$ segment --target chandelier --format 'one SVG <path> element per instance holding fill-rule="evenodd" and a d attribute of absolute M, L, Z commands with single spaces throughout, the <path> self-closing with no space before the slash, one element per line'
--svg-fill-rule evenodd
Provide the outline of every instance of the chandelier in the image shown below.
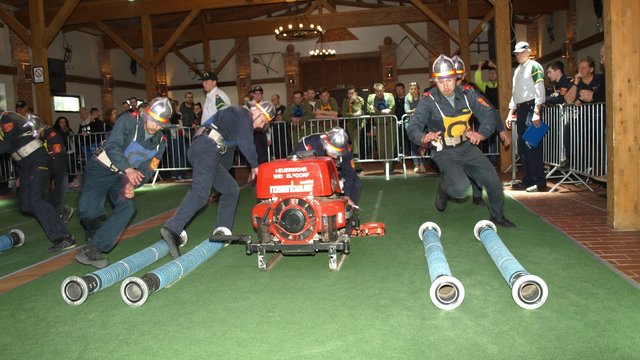
<path fill-rule="evenodd" d="M 322 29 L 320 25 L 316 26 L 308 21 L 302 13 L 298 13 L 297 15 L 289 18 L 286 25 L 277 27 L 274 31 L 277 40 L 289 41 L 298 40 L 303 40 L 312 39 L 318 37 L 322 34 Z"/>
<path fill-rule="evenodd" d="M 320 38 L 315 47 L 313 50 L 309 51 L 309 55 L 313 58 L 320 58 L 333 57 L 336 55 L 336 51 L 334 49 L 330 48 L 328 44 L 324 41 L 324 37 L 320 34 Z"/>

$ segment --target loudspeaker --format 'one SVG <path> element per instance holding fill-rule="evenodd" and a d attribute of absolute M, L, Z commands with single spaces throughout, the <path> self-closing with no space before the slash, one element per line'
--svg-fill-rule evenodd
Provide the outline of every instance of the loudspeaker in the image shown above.
<path fill-rule="evenodd" d="M 50 90 L 52 94 L 62 94 L 66 93 L 66 79 L 65 60 L 49 58 L 48 60 L 49 76 Z"/>

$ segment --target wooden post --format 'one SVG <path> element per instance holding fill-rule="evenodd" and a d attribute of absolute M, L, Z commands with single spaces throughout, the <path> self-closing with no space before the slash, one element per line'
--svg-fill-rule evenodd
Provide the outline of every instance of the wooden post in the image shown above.
<path fill-rule="evenodd" d="M 238 103 L 243 105 L 243 98 L 250 90 L 252 85 L 251 80 L 251 60 L 250 41 L 242 41 L 242 45 L 238 49 L 235 56 L 236 62 L 236 78 L 238 99 Z M 240 42 L 243 39 L 235 38 L 236 43 Z"/>
<path fill-rule="evenodd" d="M 143 15 L 141 18 L 141 24 L 143 43 L 144 64 L 143 65 L 145 72 L 145 85 L 147 96 L 147 101 L 152 99 L 157 95 L 156 84 L 157 84 L 156 77 L 156 70 L 154 64 L 154 60 L 155 58 L 154 53 L 152 27 L 151 19 L 149 15 Z"/>
<path fill-rule="evenodd" d="M 472 81 L 471 72 L 469 40 L 468 0 L 458 0 L 459 27 L 460 47 L 460 57 L 465 65 L 465 76 L 466 80 Z"/>
<path fill-rule="evenodd" d="M 512 76 L 510 34 L 510 0 L 495 0 L 495 38 L 497 46 L 496 51 L 496 62 L 498 73 L 499 105 L 500 120 L 504 121 L 508 114 L 508 106 L 512 92 L 512 83 L 511 85 Z M 505 171 L 512 163 L 511 148 L 507 149 L 501 143 L 500 148 L 500 170 Z"/>
<path fill-rule="evenodd" d="M 31 36 L 33 67 L 39 67 L 43 69 L 43 74 L 44 82 L 39 83 L 35 83 L 35 101 L 38 107 L 33 109 L 50 125 L 53 116 L 52 105 L 52 99 L 50 91 L 50 86 L 48 64 L 47 48 L 43 44 L 43 38 L 45 30 L 44 17 L 44 9 L 43 0 L 29 0 L 29 11 L 31 32 Z"/>
<path fill-rule="evenodd" d="M 637 157 L 640 152 L 640 143 L 637 138 L 640 133 L 640 125 L 634 116 L 640 112 L 640 100 L 638 96 L 638 88 L 637 73 L 640 68 L 640 32 L 629 29 L 637 29 L 638 15 L 640 11 L 640 1 L 623 2 L 616 0 L 604 0 L 605 46 L 606 114 L 606 135 L 608 172 L 607 173 L 607 222 L 611 228 L 623 230 L 640 230 L 640 187 L 637 182 L 640 177 L 640 162 Z"/>

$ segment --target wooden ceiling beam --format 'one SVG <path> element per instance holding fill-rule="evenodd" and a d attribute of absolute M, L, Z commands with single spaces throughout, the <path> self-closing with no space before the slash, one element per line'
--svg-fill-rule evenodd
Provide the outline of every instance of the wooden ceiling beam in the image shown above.
<path fill-rule="evenodd" d="M 417 22 L 423 22 L 427 20 L 426 16 L 410 7 L 389 8 L 333 13 L 318 15 L 312 15 L 306 18 L 315 24 L 319 24 L 324 28 L 357 27 Z M 273 30 L 287 20 L 287 17 L 276 17 L 278 18 L 255 19 L 250 22 L 242 21 L 223 23 L 206 24 L 201 26 L 193 26 L 184 33 L 179 42 L 186 42 L 221 39 L 237 38 L 245 35 L 252 36 L 259 36 L 273 34 Z M 158 29 L 154 33 L 156 44 L 162 44 L 171 34 L 169 30 Z M 132 40 L 128 43 L 135 48 L 140 47 L 140 33 L 128 32 L 130 33 L 120 35 Z M 105 40 L 105 48 L 117 47 Z"/>
<path fill-rule="evenodd" d="M 403 29 L 404 30 L 429 52 L 434 58 L 438 56 L 439 55 L 439 51 L 432 46 L 418 34 L 411 28 L 406 24 L 399 24 Z"/>
<path fill-rule="evenodd" d="M 238 40 L 234 46 L 227 54 L 216 68 L 215 67 L 214 73 L 219 74 L 220 72 L 232 57 L 248 39 L 248 36 L 244 35 L 239 41 Z"/>
<path fill-rule="evenodd" d="M 84 2 L 78 5 L 65 24 L 70 24 L 130 18 L 139 18 L 144 15 L 150 16 L 180 12 L 189 12 L 193 10 L 201 10 L 229 8 L 291 2 L 287 0 L 229 0 L 221 1 L 201 0 L 179 1 L 151 0 L 132 2 L 107 0 L 103 1 Z M 46 18 L 52 17 L 56 13 L 58 8 L 49 8 L 46 12 Z"/>
<path fill-rule="evenodd" d="M 153 65 L 156 66 L 163 60 L 168 53 L 174 46 L 179 38 L 184 32 L 192 23 L 196 17 L 200 14 L 200 10 L 196 9 L 190 12 L 189 14 L 171 36 L 165 43 L 155 56 L 153 60 Z"/>
<path fill-rule="evenodd" d="M 26 44 L 31 48 L 31 35 L 29 30 L 19 22 L 17 21 L 15 17 L 2 7 L 0 5 L 0 20 L 9 26 L 20 38 Z"/>
<path fill-rule="evenodd" d="M 110 40 L 116 44 L 126 53 L 139 64 L 144 67 L 145 65 L 144 59 L 135 52 L 132 47 L 130 47 L 128 43 L 124 41 L 121 37 L 109 28 L 106 24 L 101 21 L 96 21 L 95 24 L 100 30 L 108 36 Z M 105 43 L 108 39 L 104 39 Z"/>
<path fill-rule="evenodd" d="M 196 65 L 187 58 L 182 53 L 179 49 L 175 48 L 171 50 L 177 57 L 193 71 L 199 76 L 202 77 L 203 73 Z"/>
<path fill-rule="evenodd" d="M 43 36 L 43 44 L 47 49 L 51 44 L 60 31 L 62 27 L 71 14 L 74 10 L 80 1 L 81 0 L 71 0 L 64 3 L 64 4 L 57 13 L 50 24 L 47 27 Z"/>
<path fill-rule="evenodd" d="M 427 6 L 420 1 L 422 0 L 409 0 L 413 5 L 424 14 L 437 26 L 457 44 L 460 45 L 460 38 L 458 34 L 452 30 L 449 26 L 436 12 L 432 10 L 430 6 Z"/>

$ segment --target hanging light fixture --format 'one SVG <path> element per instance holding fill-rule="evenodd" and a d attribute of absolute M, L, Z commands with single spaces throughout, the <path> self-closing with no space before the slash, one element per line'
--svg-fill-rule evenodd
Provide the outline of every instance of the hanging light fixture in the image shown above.
<path fill-rule="evenodd" d="M 321 58 L 332 57 L 336 56 L 336 51 L 329 46 L 324 40 L 323 34 L 320 37 L 314 49 L 309 52 L 310 57 L 315 58 Z"/>
<path fill-rule="evenodd" d="M 322 29 L 320 25 L 316 26 L 307 19 L 302 12 L 299 11 L 296 3 L 295 11 L 295 15 L 288 18 L 286 25 L 280 26 L 275 29 L 276 39 L 284 41 L 305 40 L 312 39 L 318 37 L 322 34 Z"/>

